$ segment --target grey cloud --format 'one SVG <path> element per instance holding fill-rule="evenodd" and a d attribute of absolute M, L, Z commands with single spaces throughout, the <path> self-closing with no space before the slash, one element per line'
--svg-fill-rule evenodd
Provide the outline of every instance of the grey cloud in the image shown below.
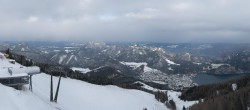
<path fill-rule="evenodd" d="M 170 0 L 90 0 L 26 0 L 19 1 L 9 0 L 0 0 L 0 32 L 1 40 L 68 40 L 87 41 L 91 40 L 110 41 L 149 41 L 172 42 L 250 42 L 250 14 L 249 16 L 250 10 L 248 5 L 250 1 L 244 0 L 240 1 L 232 0 L 178 0 L 174 1 Z"/>

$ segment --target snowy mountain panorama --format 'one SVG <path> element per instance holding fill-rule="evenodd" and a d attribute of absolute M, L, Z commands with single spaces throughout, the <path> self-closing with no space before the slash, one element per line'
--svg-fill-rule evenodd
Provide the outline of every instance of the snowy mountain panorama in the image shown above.
<path fill-rule="evenodd" d="M 82 81 L 74 79 L 62 77 L 59 92 L 57 104 L 56 102 L 50 102 L 50 90 L 51 76 L 44 73 L 39 74 L 33 75 L 32 80 L 32 90 L 33 91 L 29 90 L 30 84 L 24 84 L 20 90 L 7 86 L 3 84 L 0 84 L 0 96 L 1 100 L 0 107 L 1 110 L 84 110 L 82 109 L 89 110 L 146 110 L 166 110 L 170 109 L 163 102 L 157 101 L 154 95 L 143 91 L 132 89 L 126 89 L 111 85 L 107 85 L 105 86 L 92 84 Z M 6 54 L 1 53 L 0 66 L 0 80 L 7 77 L 1 74 L 8 74 L 5 67 L 12 68 L 16 67 L 20 68 L 29 68 L 16 62 L 14 64 L 11 59 L 5 58 Z M 180 96 L 180 92 L 169 91 L 163 90 L 164 92 L 168 93 L 168 99 L 176 102 L 176 106 L 177 110 L 181 110 L 183 106 L 189 107 L 197 102 L 188 102 L 182 101 L 177 97 Z M 53 90 L 57 90 L 57 84 L 60 77 L 53 77 Z M 152 90 L 152 87 L 145 84 L 145 89 Z M 153 91 L 162 91 L 162 90 L 154 89 L 153 87 Z M 80 68 L 72 68 L 78 70 Z M 16 76 L 9 75 L 13 77 L 18 77 Z M 90 71 L 88 70 L 81 70 L 84 71 Z"/>
<path fill-rule="evenodd" d="M 7 95 L 1 94 L 3 98 L 8 97 L 8 102 L 15 102 L 16 107 L 9 105 L 11 109 L 33 109 L 31 105 L 39 104 L 44 107 L 52 107 L 50 109 L 60 109 L 64 110 L 75 109 L 84 109 L 97 110 L 101 108 L 109 110 L 126 109 L 137 110 L 148 109 L 162 110 L 187 108 L 197 103 L 198 98 L 188 101 L 184 101 L 179 98 L 183 92 L 195 87 L 199 84 L 200 80 L 195 80 L 195 78 L 204 79 L 203 77 L 199 78 L 200 75 L 240 74 L 249 71 L 249 58 L 250 52 L 247 48 L 248 45 L 244 45 L 244 51 L 235 52 L 233 48 L 228 49 L 229 45 L 209 44 L 210 46 L 203 44 L 179 44 L 173 48 L 173 44 L 143 43 L 97 43 L 93 42 L 83 43 L 71 43 L 67 42 L 61 43 L 52 43 L 30 43 L 6 43 L 0 44 L 1 57 L 0 79 L 2 91 L 13 91 L 8 93 L 19 95 L 25 99 L 18 99 L 22 104 L 18 104 L 13 98 L 11 94 Z M 55 93 L 57 89 L 59 75 L 62 76 L 57 103 L 50 101 L 50 80 L 51 74 L 54 78 L 53 83 L 53 89 Z M 31 81 L 30 74 L 34 73 Z M 38 69 L 42 72 L 38 74 L 37 71 Z M 213 80 L 208 80 L 208 82 L 213 83 Z M 8 86 L 14 86 L 14 88 L 6 87 Z M 29 84 L 32 81 L 33 86 Z M 5 84 L 10 82 L 13 84 Z M 53 98 L 55 95 L 53 92 Z M 35 100 L 41 100 L 36 102 Z M 19 81 L 20 83 L 14 82 Z"/>
<path fill-rule="evenodd" d="M 0 110 L 100 110 L 250 110 L 250 5 L 250 0 L 23 0 L 0 0 Z"/>

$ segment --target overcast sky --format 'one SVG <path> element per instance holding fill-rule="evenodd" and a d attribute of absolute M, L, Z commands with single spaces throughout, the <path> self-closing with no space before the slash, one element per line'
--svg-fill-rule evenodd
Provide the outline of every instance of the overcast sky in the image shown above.
<path fill-rule="evenodd" d="M 74 41 L 142 41 L 167 42 L 250 42 L 250 0 L 0 0 L 0 40 L 48 40 L 63 41 L 67 40 Z"/>

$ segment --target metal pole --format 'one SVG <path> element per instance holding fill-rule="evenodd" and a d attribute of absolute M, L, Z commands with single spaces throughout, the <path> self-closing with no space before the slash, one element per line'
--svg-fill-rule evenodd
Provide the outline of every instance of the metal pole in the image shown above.
<path fill-rule="evenodd" d="M 60 85 L 61 77 L 61 73 L 60 75 L 57 87 L 56 94 L 54 100 L 54 102 L 57 102 L 58 94 Z"/>
<path fill-rule="evenodd" d="M 32 75 L 30 75 L 30 84 L 29 88 L 32 92 Z"/>
<path fill-rule="evenodd" d="M 51 83 L 50 88 L 51 86 L 50 91 L 50 101 L 53 101 L 53 77 L 51 73 Z"/>
<path fill-rule="evenodd" d="M 29 74 L 29 90 L 31 90 L 31 82 L 30 78 L 31 78 Z"/>

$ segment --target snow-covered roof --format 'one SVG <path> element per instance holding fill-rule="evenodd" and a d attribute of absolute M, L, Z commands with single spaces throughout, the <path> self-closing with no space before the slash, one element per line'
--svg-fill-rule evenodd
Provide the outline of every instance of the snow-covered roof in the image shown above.
<path fill-rule="evenodd" d="M 15 74 L 11 75 L 8 73 L 2 73 L 4 74 L 0 74 L 0 79 L 3 78 L 10 78 L 19 77 L 28 76 L 28 74 L 26 73 Z"/>
<path fill-rule="evenodd" d="M 8 68 L 9 72 L 13 75 L 22 73 L 35 74 L 40 73 L 40 68 L 35 66 L 31 67 L 24 67 L 16 68 L 18 67 L 12 68 Z"/>
<path fill-rule="evenodd" d="M 30 67 L 26 67 L 17 63 L 13 64 L 9 62 L 12 61 L 16 61 L 11 59 L 6 59 L 5 57 L 1 60 L 0 61 L 0 78 L 15 77 L 27 76 L 29 75 L 36 74 L 40 73 L 40 68 L 36 66 Z M 0 55 L 3 55 L 1 52 Z"/>
<path fill-rule="evenodd" d="M 0 67 L 0 78 L 14 77 L 16 77 L 27 76 L 29 74 L 25 73 L 11 74 L 10 74 L 7 67 Z"/>

